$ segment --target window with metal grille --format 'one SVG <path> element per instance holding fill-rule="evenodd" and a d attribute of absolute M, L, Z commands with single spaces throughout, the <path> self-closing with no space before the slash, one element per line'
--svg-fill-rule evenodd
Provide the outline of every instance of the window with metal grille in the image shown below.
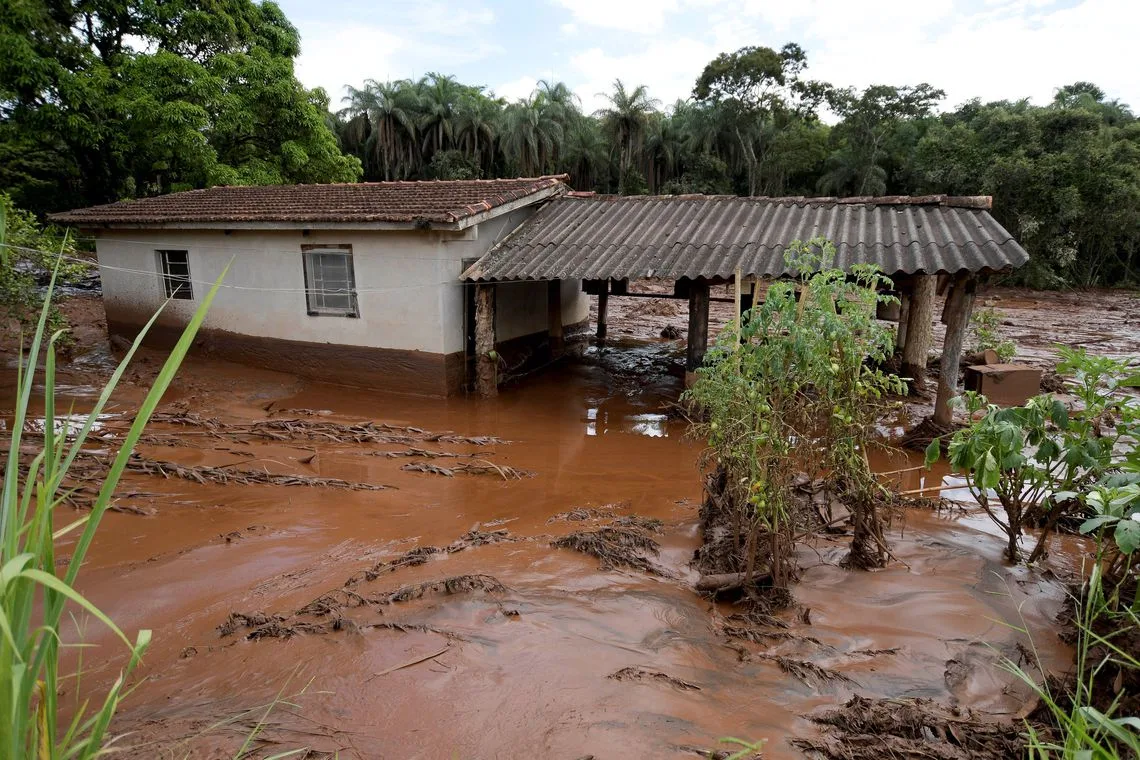
<path fill-rule="evenodd" d="M 351 245 L 337 246 L 303 246 L 303 256 L 308 314 L 312 316 L 323 315 L 351 317 L 359 317 L 355 285 Z"/>
<path fill-rule="evenodd" d="M 157 252 L 159 260 L 164 295 L 168 298 L 183 300 L 193 300 L 193 294 L 191 278 L 188 260 L 188 252 L 184 250 L 161 250 Z"/>

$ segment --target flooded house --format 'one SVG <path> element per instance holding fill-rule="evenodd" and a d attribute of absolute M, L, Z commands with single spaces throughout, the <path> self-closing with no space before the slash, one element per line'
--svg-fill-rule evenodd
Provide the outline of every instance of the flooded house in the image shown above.
<path fill-rule="evenodd" d="M 82 228 L 95 238 L 109 333 L 133 338 L 159 308 L 166 304 L 151 334 L 152 342 L 172 343 L 216 279 L 230 266 L 200 333 L 202 346 L 219 356 L 335 382 L 444 396 L 463 389 L 474 349 L 474 288 L 462 284 L 460 274 L 533 214 L 539 205 L 568 191 L 564 176 L 535 178 L 213 188 L 97 206 L 53 215 L 53 221 Z M 556 334 L 588 320 L 588 302 L 578 280 L 522 282 L 499 288 L 493 331 L 498 356 L 515 364 L 541 358 L 552 331 Z"/>

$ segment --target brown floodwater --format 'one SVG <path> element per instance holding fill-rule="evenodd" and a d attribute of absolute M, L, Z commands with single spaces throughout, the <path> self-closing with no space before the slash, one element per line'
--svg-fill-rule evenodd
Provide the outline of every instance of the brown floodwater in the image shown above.
<path fill-rule="evenodd" d="M 231 757 L 260 715 L 246 712 L 283 694 L 292 698 L 273 709 L 263 733 L 266 754 L 302 747 L 358 758 L 672 757 L 716 746 L 725 735 L 767 741 L 765 758 L 801 757 L 789 740 L 818 730 L 803 716 L 854 695 L 934 697 L 1011 720 L 1026 697 L 996 665 L 1032 640 L 1044 668 L 1062 672 L 1072 660 L 1054 630 L 1065 591 L 1051 574 L 1002 564 L 1003 539 L 984 517 L 970 511 L 908 510 L 894 518 L 889 534 L 896 561 L 878 573 L 841 570 L 848 537 L 820 538 L 802 549 L 796 599 L 805 610 L 785 615 L 792 637 L 763 646 L 726 639 L 719 624 L 733 607 L 712 604 L 691 592 L 688 562 L 699 542 L 700 444 L 685 438 L 685 424 L 671 407 L 679 391 L 674 343 L 617 343 L 515 384 L 494 400 L 417 398 L 325 385 L 194 357 L 164 403 L 233 423 L 297 417 L 348 423 L 370 420 L 507 440 L 493 445 L 423 444 L 535 473 L 521 479 L 484 475 L 444 476 L 400 469 L 409 459 L 373 455 L 406 445 L 303 441 L 240 441 L 158 424 L 151 431 L 177 434 L 172 441 L 140 447 L 145 456 L 190 465 L 228 466 L 392 486 L 378 491 L 250 484 L 216 484 L 129 473 L 119 490 L 148 515 L 108 512 L 81 575 L 81 589 L 128 633 L 153 628 L 154 642 L 115 724 L 128 757 Z M 355 587 L 362 594 L 473 572 L 493 576 L 508 589 L 502 594 L 464 593 L 347 611 L 354 622 L 423 625 L 434 631 L 369 628 L 251 641 L 216 630 L 231 612 L 287 614 L 367 568 L 419 546 L 446 546 L 474 528 L 505 529 L 514 540 L 443 554 Z M 574 508 L 605 508 L 663 520 L 659 565 L 674 578 L 601 568 L 595 558 L 550 546 L 550 539 L 584 526 L 553 518 Z M 85 687 L 109 683 L 123 663 L 122 645 L 92 622 L 83 624 Z M 96 346 L 63 378 L 78 406 L 88 403 L 107 354 Z M 783 672 L 773 656 L 805 660 L 846 675 L 852 682 L 804 683 Z M 150 354 L 110 412 L 128 414 L 161 357 Z M 664 673 L 699 688 L 608 677 L 631 665 Z M 1079 571 L 1080 544 L 1058 537 L 1050 558 L 1056 569 Z M 943 483 L 944 470 L 890 476 L 905 490 Z M 879 471 L 896 470 L 918 462 L 898 453 L 876 456 Z M 0 403 L 10 409 L 11 388 L 4 389 Z"/>

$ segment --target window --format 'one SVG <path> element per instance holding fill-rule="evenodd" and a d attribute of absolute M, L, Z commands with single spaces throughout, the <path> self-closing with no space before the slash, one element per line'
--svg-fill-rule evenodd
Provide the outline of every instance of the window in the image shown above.
<path fill-rule="evenodd" d="M 351 317 L 358 317 L 358 311 L 351 246 L 345 245 L 328 246 L 303 246 L 303 255 L 308 315 L 312 316 L 323 315 Z"/>
<path fill-rule="evenodd" d="M 157 252 L 159 261 L 164 294 L 167 298 L 182 300 L 193 300 L 192 285 L 188 260 L 188 252 L 184 250 L 162 250 Z"/>

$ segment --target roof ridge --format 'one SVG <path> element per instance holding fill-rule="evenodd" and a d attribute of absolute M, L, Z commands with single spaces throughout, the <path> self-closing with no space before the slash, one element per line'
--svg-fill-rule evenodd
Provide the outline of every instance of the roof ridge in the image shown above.
<path fill-rule="evenodd" d="M 952 208 L 970 208 L 988 210 L 992 208 L 992 195 L 963 196 L 937 194 L 914 196 L 897 195 L 881 196 L 751 196 L 691 194 L 663 195 L 588 195 L 577 193 L 569 193 L 566 198 L 579 201 L 594 202 L 642 202 L 676 200 L 745 202 L 758 202 L 775 203 L 786 206 L 853 205 L 886 206 L 936 206 Z"/>

